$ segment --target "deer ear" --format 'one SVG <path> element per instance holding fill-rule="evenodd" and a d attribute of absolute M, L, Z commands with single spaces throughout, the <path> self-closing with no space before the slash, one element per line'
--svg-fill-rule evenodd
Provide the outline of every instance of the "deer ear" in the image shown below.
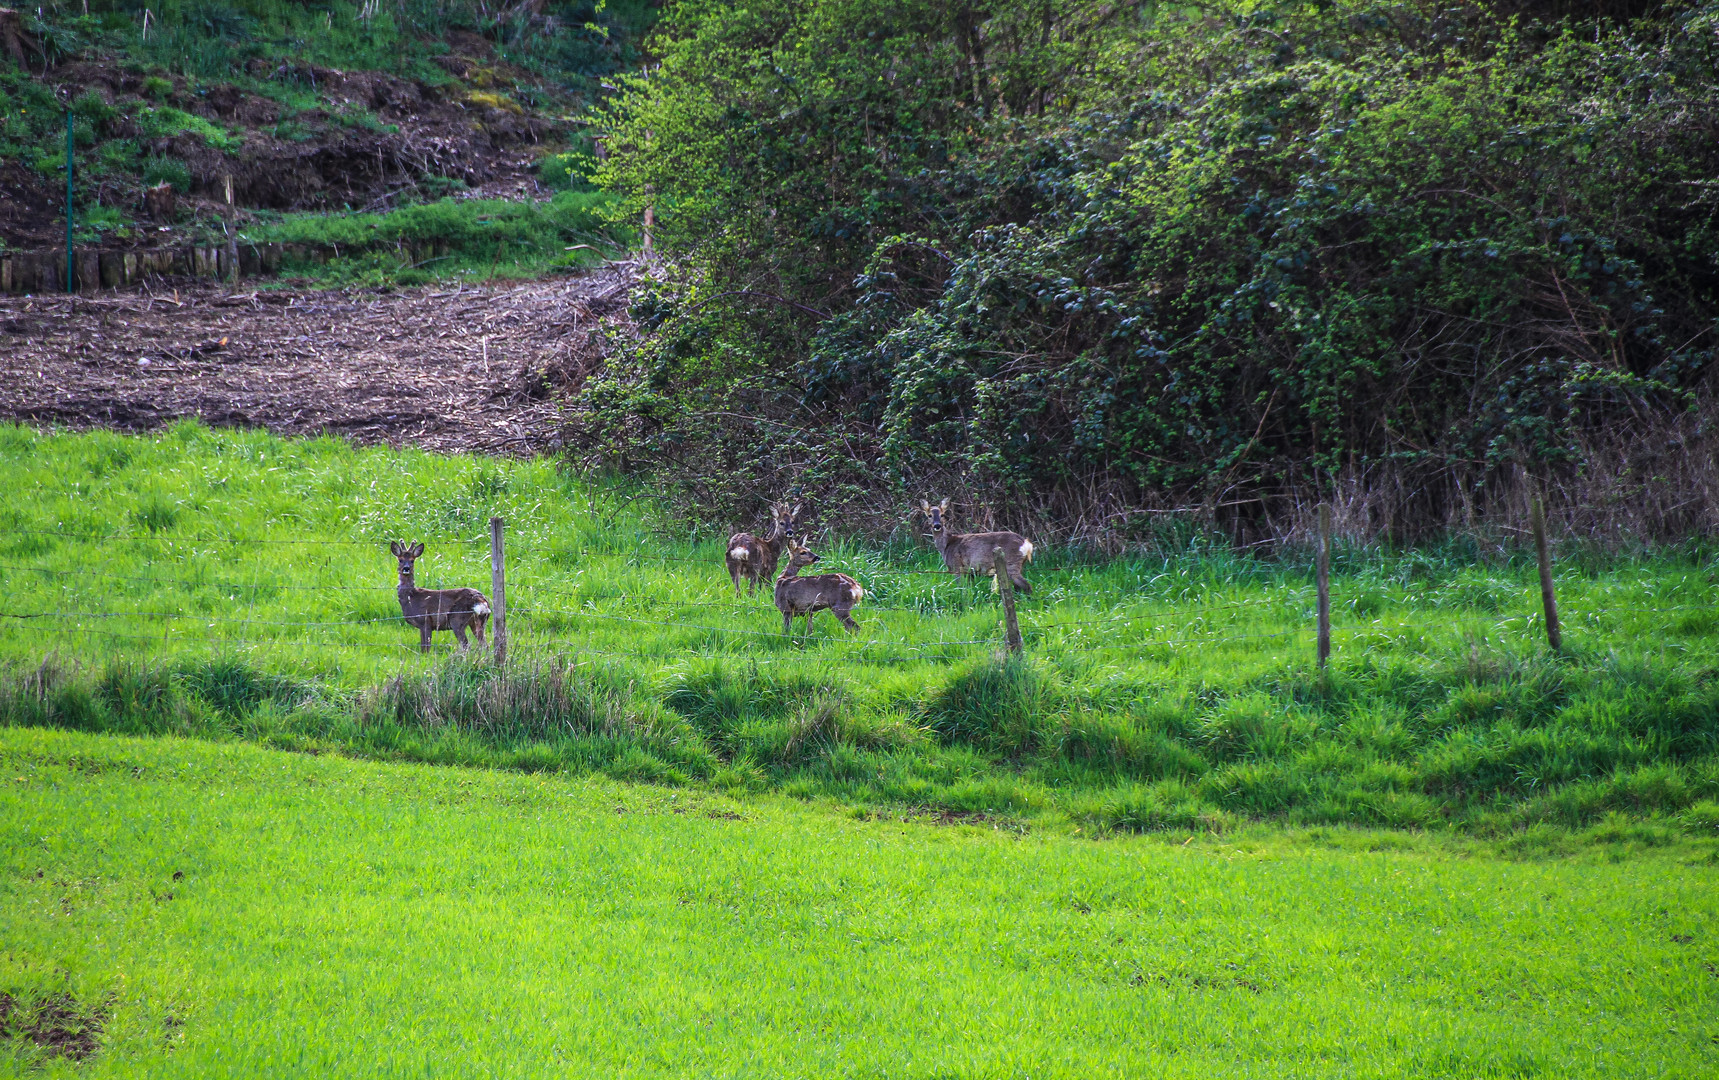
<path fill-rule="evenodd" d="M 390 543 L 390 551 L 394 556 L 399 557 L 401 553 L 401 546 L 398 540 Z"/>
<path fill-rule="evenodd" d="M 408 554 L 414 559 L 422 556 L 425 549 L 423 543 L 420 542 L 415 544 L 409 549 Z"/>
<path fill-rule="evenodd" d="M 790 513 L 791 518 L 797 519 L 800 514 L 803 506 L 797 502 L 793 507 Z"/>
<path fill-rule="evenodd" d="M 921 498 L 920 504 L 923 513 L 929 516 L 930 510 L 929 503 L 925 500 Z"/>
<path fill-rule="evenodd" d="M 939 505 L 939 508 L 942 512 L 947 513 L 951 499 L 947 498 L 942 499 Z"/>

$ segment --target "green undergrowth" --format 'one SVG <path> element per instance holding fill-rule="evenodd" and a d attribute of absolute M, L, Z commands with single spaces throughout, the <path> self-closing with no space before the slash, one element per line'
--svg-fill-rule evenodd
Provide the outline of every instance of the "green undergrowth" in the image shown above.
<path fill-rule="evenodd" d="M 13 496 L 0 513 L 0 581 L 9 603 L 0 625 L 0 723 L 133 735 L 183 735 L 384 759 L 612 777 L 723 792 L 776 791 L 874 813 L 916 812 L 1112 832 L 1233 833 L 1257 822 L 1453 831 L 1535 846 L 1590 840 L 1650 845 L 1719 834 L 1719 641 L 1711 553 L 1700 544 L 1623 555 L 1566 545 L 1557 576 L 1566 648 L 1546 650 L 1534 566 L 1524 554 L 1455 540 L 1438 549 L 1339 549 L 1332 581 L 1335 657 L 1324 673 L 1313 664 L 1314 591 L 1305 552 L 1258 560 L 1199 542 L 1112 559 L 1046 549 L 1027 573 L 1036 589 L 1019 601 L 1026 656 L 1005 658 L 996 599 L 987 585 L 938 574 L 936 554 L 908 538 L 877 546 L 826 538 L 820 567 L 846 571 L 867 587 L 855 635 L 829 618 L 788 636 L 765 596 L 735 596 L 721 562 L 728 527 L 666 539 L 633 490 L 560 472 L 550 463 L 358 448 L 333 439 L 295 440 L 183 424 L 151 438 L 0 428 L 0 472 Z M 488 520 L 506 519 L 509 661 L 499 668 L 486 649 L 454 656 L 446 633 L 426 657 L 398 615 L 390 539 L 424 541 L 420 585 L 489 587 Z"/>
<path fill-rule="evenodd" d="M 384 213 L 340 215 L 304 214 L 276 215 L 246 229 L 243 238 L 254 243 L 275 242 L 305 246 L 306 251 L 287 255 L 281 274 L 331 285 L 412 285 L 446 277 L 525 277 L 593 265 L 627 246 L 602 219 L 602 208 L 613 200 L 599 193 L 566 191 L 540 202 L 479 199 L 445 199 Z"/>

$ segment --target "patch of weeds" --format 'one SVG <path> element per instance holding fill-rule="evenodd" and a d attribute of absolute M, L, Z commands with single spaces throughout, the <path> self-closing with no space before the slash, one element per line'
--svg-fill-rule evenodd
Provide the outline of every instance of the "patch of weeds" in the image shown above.
<path fill-rule="evenodd" d="M 145 185 L 154 186 L 164 183 L 171 184 L 176 191 L 187 191 L 191 185 L 191 172 L 188 164 L 181 159 L 164 156 L 151 156 L 145 160 L 143 167 L 143 176 Z"/>
<path fill-rule="evenodd" d="M 171 529 L 178 522 L 179 508 L 174 502 L 160 495 L 151 495 L 138 504 L 132 515 L 134 522 L 141 528 L 153 534 Z"/>
<path fill-rule="evenodd" d="M 309 142 L 316 138 L 316 130 L 296 119 L 288 118 L 280 121 L 273 126 L 272 133 L 275 137 L 284 141 L 299 143 Z"/>
<path fill-rule="evenodd" d="M 1693 804 L 1679 817 L 1679 823 L 1685 831 L 1698 836 L 1719 837 L 1719 801 L 1707 799 Z"/>
<path fill-rule="evenodd" d="M 243 136 L 235 134 L 203 118 L 173 107 L 163 105 L 141 109 L 136 118 L 139 130 L 147 138 L 168 138 L 186 133 L 198 135 L 210 147 L 225 152 L 238 150 L 243 144 Z"/>

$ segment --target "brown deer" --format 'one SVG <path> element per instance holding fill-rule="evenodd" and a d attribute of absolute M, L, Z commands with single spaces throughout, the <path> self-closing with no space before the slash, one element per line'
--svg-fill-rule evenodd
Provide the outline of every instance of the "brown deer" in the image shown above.
<path fill-rule="evenodd" d="M 748 581 L 750 591 L 755 591 L 761 584 L 770 582 L 775 576 L 780 554 L 784 547 L 792 543 L 795 524 L 801 508 L 797 503 L 791 508 L 786 504 L 772 503 L 771 508 L 772 521 L 770 533 L 762 539 L 743 531 L 730 537 L 726 550 L 726 562 L 738 596 L 743 578 Z"/>
<path fill-rule="evenodd" d="M 489 602 L 481 592 L 468 588 L 429 590 L 416 588 L 413 578 L 414 561 L 424 553 L 424 544 L 418 543 L 408 546 L 394 541 L 390 549 L 398 561 L 399 582 L 397 595 L 405 620 L 419 630 L 422 651 L 429 652 L 433 630 L 452 630 L 462 651 L 469 647 L 465 629 L 471 627 L 480 646 L 484 644 L 485 625 L 491 613 Z"/>
<path fill-rule="evenodd" d="M 1031 594 L 1031 584 L 1024 579 L 1023 566 L 1033 558 L 1034 546 L 1031 541 L 1013 531 L 1002 531 L 968 534 L 950 533 L 945 522 L 950 500 L 945 498 L 935 507 L 922 499 L 921 508 L 929 524 L 933 543 L 939 552 L 949 572 L 957 574 L 976 572 L 995 576 L 994 551 L 1000 547 L 1004 555 L 1006 571 L 1015 588 L 1024 594 Z"/>
<path fill-rule="evenodd" d="M 790 543 L 788 566 L 774 585 L 774 602 L 784 619 L 784 634 L 791 634 L 792 621 L 796 615 L 804 615 L 809 636 L 813 616 L 817 611 L 829 609 L 850 632 L 860 629 L 850 614 L 852 607 L 864 597 L 864 590 L 855 579 L 844 574 L 834 573 L 800 577 L 799 570 L 818 561 L 820 557 L 802 545 Z"/>

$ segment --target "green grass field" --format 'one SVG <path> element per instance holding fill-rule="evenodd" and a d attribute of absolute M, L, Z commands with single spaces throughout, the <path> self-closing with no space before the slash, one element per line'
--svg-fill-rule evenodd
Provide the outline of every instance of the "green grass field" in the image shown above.
<path fill-rule="evenodd" d="M 101 1023 L 98 1051 L 81 1066 L 43 1057 L 28 1038 L 13 1038 L 0 1073 L 37 1076 L 487 1076 L 1043 1078 L 1058 1077 L 1709 1077 L 1719 1068 L 1719 859 L 1694 841 L 1620 859 L 1599 850 L 1552 860 L 1508 861 L 1458 839 L 1384 831 L 1250 829 L 1229 837 L 1076 839 L 1037 832 L 846 818 L 775 795 L 726 796 L 617 781 L 306 757 L 239 743 L 0 729 L 0 989 L 10 997 L 15 1032 L 52 1013 L 62 1031 L 78 1016 Z"/>
<path fill-rule="evenodd" d="M 935 553 L 907 535 L 882 547 L 823 537 L 824 567 L 852 572 L 869 590 L 852 638 L 826 616 L 810 636 L 785 637 L 767 598 L 733 596 L 720 556 L 728 528 L 665 540 L 632 491 L 571 478 L 548 463 L 442 457 L 185 425 L 151 438 L 0 428 L 0 584 L 8 600 L 0 625 L 0 723 L 136 734 L 186 734 L 380 758 L 585 773 L 734 792 L 772 790 L 837 804 L 1116 831 L 1232 831 L 1252 821 L 1458 830 L 1540 849 L 1586 835 L 1647 846 L 1719 827 L 1719 632 L 1711 552 L 1698 546 L 1628 557 L 1568 550 L 1558 573 L 1567 651 L 1556 658 L 1545 649 L 1532 562 L 1497 548 L 1339 552 L 1333 585 L 1337 650 L 1328 674 L 1313 667 L 1313 582 L 1302 558 L 1248 559 L 1188 539 L 1172 550 L 1105 561 L 1048 549 L 1028 572 L 1038 588 L 1021 606 L 1027 658 L 1003 661 L 997 603 L 988 586 L 938 573 Z M 487 520 L 507 518 L 512 657 L 507 668 L 447 655 L 420 656 L 393 598 L 392 538 L 427 542 L 420 584 L 488 586 Z"/>

